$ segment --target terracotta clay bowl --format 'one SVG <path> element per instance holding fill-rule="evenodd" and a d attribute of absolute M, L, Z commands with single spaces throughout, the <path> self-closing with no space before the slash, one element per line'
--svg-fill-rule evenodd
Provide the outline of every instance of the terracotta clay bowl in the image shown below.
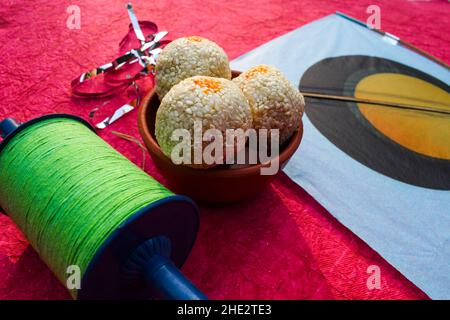
<path fill-rule="evenodd" d="M 172 160 L 163 153 L 158 144 L 155 137 L 155 123 L 156 113 L 160 104 L 157 93 L 153 90 L 144 97 L 139 113 L 138 118 L 139 131 L 150 154 L 156 166 L 169 183 L 169 188 L 175 192 L 189 196 L 196 200 L 212 203 L 220 203 L 241 200 L 252 196 L 258 193 L 270 184 L 270 183 L 277 175 L 261 175 L 261 168 L 262 164 L 257 164 L 234 168 L 225 165 L 221 165 L 208 169 L 196 169 L 182 165 L 175 165 Z M 299 146 L 303 135 L 303 125 L 301 122 L 299 128 L 293 135 L 281 148 L 278 158 L 280 168 L 279 172 L 287 163 Z M 233 71 L 233 78 L 240 73 Z"/>

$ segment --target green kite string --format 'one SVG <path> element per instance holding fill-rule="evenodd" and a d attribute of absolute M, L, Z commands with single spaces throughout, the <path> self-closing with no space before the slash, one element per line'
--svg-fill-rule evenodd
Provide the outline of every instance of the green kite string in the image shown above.
<path fill-rule="evenodd" d="M 63 284 L 67 283 L 67 266 L 78 265 L 83 274 L 99 248 L 113 231 L 138 210 L 156 201 L 174 194 L 145 173 L 105 142 L 83 124 L 75 120 L 63 118 L 53 118 L 38 122 L 22 130 L 11 140 L 0 154 L 0 203 L 5 211 L 24 233 L 34 248 Z M 76 291 L 72 290 L 71 294 L 76 298 Z"/>

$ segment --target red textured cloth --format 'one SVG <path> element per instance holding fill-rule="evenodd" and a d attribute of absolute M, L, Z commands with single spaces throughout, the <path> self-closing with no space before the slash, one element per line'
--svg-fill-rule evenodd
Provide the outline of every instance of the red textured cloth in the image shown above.
<path fill-rule="evenodd" d="M 221 207 L 201 207 L 201 226 L 197 242 L 183 270 L 211 299 L 420 299 L 428 297 L 405 278 L 362 241 L 338 222 L 300 187 L 281 174 L 261 195 L 246 201 Z M 70 81 L 81 73 L 115 58 L 119 42 L 128 29 L 129 22 L 123 1 L 100 0 L 94 1 L 0 0 L 0 117 L 12 116 L 21 122 L 44 114 L 58 112 L 71 113 L 86 117 L 87 113 L 96 102 L 82 102 L 71 98 Z M 246 0 L 210 1 L 133 1 L 139 19 L 155 21 L 161 29 L 169 29 L 172 38 L 187 35 L 202 35 L 219 43 L 232 59 L 267 41 L 316 19 L 338 10 L 364 21 L 369 17 L 365 10 L 374 1 L 258 0 L 249 5 Z M 64 287 L 58 282 L 8 217 L 0 215 L 0 299 L 70 299 Z M 445 1 L 399 1 L 376 1 L 381 8 L 381 28 L 394 34 L 445 61 L 450 62 L 449 14 L 449 3 Z M 114 130 L 138 137 L 137 112 L 133 112 L 99 134 L 110 144 L 137 164 L 141 161 L 141 150 L 134 144 L 115 137 L 109 131 Z M 81 8 L 81 30 L 71 30 L 66 27 L 67 8 L 72 3 Z M 366 285 L 369 265 L 378 265 L 381 270 L 381 289 L 369 290 Z M 149 159 L 146 170 L 161 182 L 166 183 Z"/>

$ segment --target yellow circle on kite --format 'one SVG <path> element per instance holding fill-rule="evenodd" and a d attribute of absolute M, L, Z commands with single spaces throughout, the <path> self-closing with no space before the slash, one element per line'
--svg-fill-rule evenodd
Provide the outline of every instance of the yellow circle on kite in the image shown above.
<path fill-rule="evenodd" d="M 387 106 L 372 104 L 358 103 L 359 110 L 371 124 L 386 136 L 401 145 L 415 152 L 431 157 L 450 160 L 450 115 L 414 110 L 394 108 Z M 450 111 L 450 94 L 444 90 L 423 80 L 410 76 L 392 73 L 378 73 L 364 78 L 358 83 L 355 89 L 355 99 L 367 99 L 397 104 L 431 108 L 438 110 Z"/>

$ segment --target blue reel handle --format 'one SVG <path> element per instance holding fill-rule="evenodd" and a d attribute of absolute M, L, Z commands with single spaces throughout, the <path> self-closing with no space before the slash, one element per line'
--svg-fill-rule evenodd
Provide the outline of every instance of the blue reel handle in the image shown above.
<path fill-rule="evenodd" d="M 144 276 L 146 284 L 157 297 L 161 299 L 174 300 L 207 300 L 207 297 L 187 279 L 173 263 L 169 258 L 161 255 L 156 255 L 148 261 L 144 270 Z"/>
<path fill-rule="evenodd" d="M 170 258 L 171 248 L 171 242 L 166 236 L 159 236 L 147 240 L 137 247 L 126 262 L 122 271 L 122 278 L 130 285 L 145 285 L 146 289 L 152 297 L 161 299 L 180 300 L 207 300 L 207 297 L 186 278 L 175 265 Z"/>

